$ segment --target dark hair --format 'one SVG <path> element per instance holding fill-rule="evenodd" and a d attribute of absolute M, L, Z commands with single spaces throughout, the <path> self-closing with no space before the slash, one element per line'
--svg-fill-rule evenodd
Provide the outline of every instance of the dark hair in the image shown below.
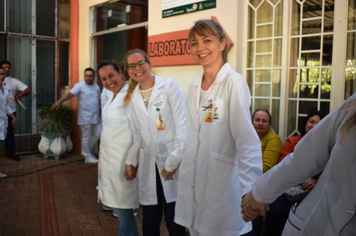
<path fill-rule="evenodd" d="M 316 115 L 320 117 L 320 119 L 323 119 L 325 117 L 325 113 L 324 112 L 315 110 L 316 111 L 312 111 L 308 113 L 307 118 L 306 116 L 303 122 L 300 126 L 298 130 L 300 133 L 302 137 L 306 134 L 306 130 L 305 127 L 307 123 L 310 118 Z"/>
<path fill-rule="evenodd" d="M 123 79 L 125 80 L 129 80 L 125 77 L 126 69 L 126 65 L 125 61 L 121 61 L 117 63 L 117 65 L 120 73 L 120 69 L 122 74 L 123 75 Z"/>
<path fill-rule="evenodd" d="M 87 68 L 84 70 L 84 74 L 86 71 L 92 71 L 95 76 L 95 70 L 91 68 Z"/>
<path fill-rule="evenodd" d="M 102 67 L 110 65 L 114 67 L 114 68 L 119 74 L 119 68 L 117 64 L 113 61 L 109 60 L 105 60 L 101 62 L 100 63 L 98 66 L 97 70 L 99 73 L 99 71 Z"/>
<path fill-rule="evenodd" d="M 11 62 L 7 60 L 4 60 L 0 62 L 0 67 L 1 67 L 5 64 L 11 65 L 9 66 L 11 67 L 12 66 Z"/>
<path fill-rule="evenodd" d="M 266 112 L 269 116 L 269 123 L 271 126 L 272 120 L 271 115 L 269 111 L 265 109 L 260 108 L 260 109 L 255 110 L 255 111 L 252 116 L 252 122 L 254 118 L 254 117 L 256 113 L 256 112 L 261 111 Z"/>
<path fill-rule="evenodd" d="M 222 52 L 222 57 L 225 64 L 227 61 L 227 53 L 228 55 L 227 46 L 227 42 L 226 37 L 221 25 L 214 21 L 209 19 L 207 20 L 200 20 L 196 21 L 194 25 L 191 28 L 188 35 L 188 39 L 190 43 L 194 38 L 196 33 L 200 36 L 205 36 L 208 34 L 214 35 L 216 37 L 222 42 L 225 39 L 226 43 L 224 50 Z"/>

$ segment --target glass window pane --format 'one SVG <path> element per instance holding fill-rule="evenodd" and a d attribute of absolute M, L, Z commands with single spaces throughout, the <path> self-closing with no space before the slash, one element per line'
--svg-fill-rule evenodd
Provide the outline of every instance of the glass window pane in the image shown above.
<path fill-rule="evenodd" d="M 311 37 L 303 37 L 302 40 L 302 50 L 312 50 L 321 49 L 321 36 L 313 36 Z"/>
<path fill-rule="evenodd" d="M 282 39 L 277 39 L 275 40 L 274 41 L 274 51 L 273 58 L 274 56 L 274 61 L 273 65 L 276 66 L 281 66 L 282 50 Z"/>
<path fill-rule="evenodd" d="M 348 30 L 351 30 L 356 29 L 356 14 L 355 16 L 356 8 L 356 0 L 349 0 L 348 13 Z"/>
<path fill-rule="evenodd" d="M 260 2 L 264 0 L 249 0 L 249 1 L 253 6 L 254 7 L 256 8 L 260 3 Z"/>
<path fill-rule="evenodd" d="M 265 25 L 261 26 L 257 26 L 257 38 L 263 38 L 272 37 L 272 25 Z"/>
<path fill-rule="evenodd" d="M 249 70 L 247 71 L 246 80 L 249 87 L 250 92 L 252 96 L 254 95 L 253 92 L 252 86 L 254 82 L 253 80 L 254 76 L 253 75 L 253 71 L 251 70 Z"/>
<path fill-rule="evenodd" d="M 148 20 L 148 1 L 139 1 L 136 6 L 134 3 L 130 4 L 132 10 L 128 13 L 126 13 L 126 4 L 119 1 L 115 2 L 104 3 L 102 6 L 96 8 L 96 13 L 97 25 L 96 32 L 112 28 L 116 28 L 119 25 L 125 24 L 128 25 L 144 22 Z"/>
<path fill-rule="evenodd" d="M 258 82 L 270 82 L 271 80 L 271 70 L 256 70 L 255 81 Z"/>
<path fill-rule="evenodd" d="M 281 70 L 279 69 L 275 69 L 273 70 L 272 87 L 272 96 L 275 97 L 279 97 L 280 95 L 281 78 Z"/>
<path fill-rule="evenodd" d="M 32 70 L 31 66 L 32 54 L 31 40 L 27 38 L 17 38 L 9 37 L 9 43 L 8 58 L 12 65 L 11 72 L 10 76 L 18 79 L 30 87 L 31 87 L 31 82 Z M 17 106 L 17 116 L 15 134 L 30 134 L 32 131 L 32 117 L 31 113 L 32 109 L 31 95 L 27 95 L 20 99 L 27 109 L 23 109 Z"/>
<path fill-rule="evenodd" d="M 268 97 L 270 96 L 270 84 L 255 84 L 255 96 L 259 96 Z"/>
<path fill-rule="evenodd" d="M 303 6 L 303 19 L 308 18 L 316 17 L 320 17 L 322 14 L 322 10 L 323 0 L 315 0 L 311 1 L 304 1 Z"/>
<path fill-rule="evenodd" d="M 293 67 L 297 67 L 298 65 L 299 49 L 299 38 L 294 38 L 292 39 L 291 40 L 290 58 L 290 66 Z"/>
<path fill-rule="evenodd" d="M 256 41 L 256 53 L 259 53 L 272 52 L 272 40 L 261 40 L 263 41 L 259 40 L 261 41 Z"/>
<path fill-rule="evenodd" d="M 1 1 L 0 4 L 0 14 L 1 12 L 0 17 L 0 31 L 5 31 L 4 28 L 4 18 L 5 16 L 4 11 L 5 13 L 4 8 L 4 2 L 6 1 Z"/>
<path fill-rule="evenodd" d="M 280 1 L 280 2 L 276 8 L 275 6 L 275 21 L 274 36 L 282 36 L 283 26 L 283 1 Z"/>
<path fill-rule="evenodd" d="M 324 68 L 322 69 L 321 78 L 321 94 L 320 98 L 325 99 L 330 99 L 331 85 L 331 79 L 332 69 L 330 68 Z"/>
<path fill-rule="evenodd" d="M 273 21 L 273 9 L 271 5 L 266 1 L 265 0 L 259 8 L 258 7 L 257 14 L 257 22 L 258 24 L 263 23 L 269 23 Z"/>
<path fill-rule="evenodd" d="M 55 46 L 55 42 L 51 41 L 37 40 L 36 43 L 36 54 L 41 56 L 36 56 L 36 65 L 37 71 L 36 75 L 37 79 L 36 88 L 37 94 L 36 92 L 37 98 L 37 106 L 51 106 L 55 101 Z"/>
<path fill-rule="evenodd" d="M 323 37 L 323 42 L 322 65 L 325 66 L 331 66 L 332 64 L 332 58 L 333 40 L 333 35 L 327 35 Z"/>
<path fill-rule="evenodd" d="M 59 69 L 59 76 L 60 84 L 61 86 L 65 86 L 69 85 L 69 60 L 68 62 L 69 56 L 69 43 L 67 42 L 59 42 L 59 58 L 60 62 Z"/>
<path fill-rule="evenodd" d="M 39 35 L 51 36 L 55 37 L 55 7 L 56 1 L 54 0 L 36 0 L 36 18 L 41 20 L 36 20 L 36 34 Z"/>
<path fill-rule="evenodd" d="M 333 32 L 334 20 L 334 0 L 327 0 L 325 1 L 325 5 L 324 24 L 324 32 Z"/>
<path fill-rule="evenodd" d="M 301 69 L 301 77 L 300 82 L 319 82 L 319 69 L 312 69 L 306 68 L 308 69 Z"/>
<path fill-rule="evenodd" d="M 316 19 L 318 20 L 313 20 L 303 21 L 302 26 L 302 34 L 305 35 L 310 34 L 314 34 L 321 33 L 321 19 Z"/>
<path fill-rule="evenodd" d="M 272 123 L 271 125 L 274 131 L 277 133 L 279 132 L 279 121 L 280 105 L 280 100 L 278 99 L 273 99 L 272 102 L 272 109 L 271 113 L 272 119 Z"/>
<path fill-rule="evenodd" d="M 300 1 L 294 0 L 293 0 L 292 7 L 292 22 L 291 35 L 299 35 L 300 33 L 300 20 L 301 8 Z"/>
<path fill-rule="evenodd" d="M 301 66 L 309 66 L 307 67 L 319 66 L 320 64 L 320 53 L 301 53 L 301 62 L 302 60 Z"/>
<path fill-rule="evenodd" d="M 5 53 L 6 49 L 5 51 L 6 46 L 5 41 L 5 35 L 1 35 L 0 33 L 0 61 L 4 59 L 5 59 Z"/>
<path fill-rule="evenodd" d="M 320 102 L 320 111 L 322 111 L 326 114 L 330 113 L 330 103 L 328 102 Z"/>
<path fill-rule="evenodd" d="M 261 109 L 271 110 L 270 109 L 270 100 L 268 99 L 259 99 L 257 98 L 255 99 L 254 110 Z"/>
<path fill-rule="evenodd" d="M 254 42 L 248 42 L 247 47 L 247 67 L 249 68 L 254 67 Z"/>
<path fill-rule="evenodd" d="M 347 35 L 347 40 L 346 57 L 346 64 L 354 63 L 352 64 L 355 65 L 356 59 L 356 32 L 349 32 Z"/>
<path fill-rule="evenodd" d="M 248 25 L 247 30 L 248 30 L 247 34 L 248 34 L 247 38 L 250 39 L 254 39 L 255 37 L 255 10 L 253 10 L 249 5 L 248 14 Z"/>
<path fill-rule="evenodd" d="M 70 7 L 69 0 L 61 0 L 59 6 L 59 38 L 62 39 L 69 39 L 69 32 L 70 14 Z"/>
<path fill-rule="evenodd" d="M 299 101 L 299 113 L 304 114 L 308 114 L 310 111 L 317 110 L 318 106 L 318 102 L 316 101 Z"/>
<path fill-rule="evenodd" d="M 299 74 L 299 70 L 295 69 L 291 69 L 293 70 L 290 70 L 289 83 L 289 89 L 288 95 L 289 93 L 289 98 L 295 98 L 297 97 L 298 89 Z"/>
<path fill-rule="evenodd" d="M 9 2 L 9 30 L 10 32 L 21 33 L 29 34 L 31 33 L 32 25 L 31 27 L 32 21 L 32 0 L 25 1 L 21 0 L 12 0 L 7 2 Z"/>
<path fill-rule="evenodd" d="M 350 96 L 356 92 L 356 67 L 354 66 L 350 67 L 346 67 L 345 82 L 345 94 L 344 98 L 345 100 L 350 97 Z"/>
<path fill-rule="evenodd" d="M 312 85 L 308 85 L 302 84 L 304 85 L 300 85 L 299 98 L 315 98 L 313 97 L 314 87 Z"/>
<path fill-rule="evenodd" d="M 256 58 L 256 67 L 270 67 L 271 65 L 271 55 L 257 55 Z"/>
<path fill-rule="evenodd" d="M 287 134 L 288 136 L 292 134 L 296 129 L 296 125 L 297 109 L 297 102 L 295 101 L 289 101 L 288 104 L 288 109 L 287 126 Z"/>

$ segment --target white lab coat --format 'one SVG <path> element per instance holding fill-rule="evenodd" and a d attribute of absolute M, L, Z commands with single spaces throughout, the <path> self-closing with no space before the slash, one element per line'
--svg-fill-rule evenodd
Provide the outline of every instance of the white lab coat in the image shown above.
<path fill-rule="evenodd" d="M 186 148 L 180 168 L 178 191 L 175 213 L 175 222 L 188 228 L 192 228 L 204 235 L 214 236 L 218 235 L 231 236 L 236 236 L 251 230 L 251 223 L 247 224 L 243 221 L 240 206 L 242 196 L 251 190 L 251 185 L 262 173 L 262 164 L 261 143 L 251 123 L 251 118 L 249 108 L 251 100 L 248 87 L 243 77 L 232 70 L 227 62 L 219 71 L 215 80 L 208 90 L 204 99 L 200 102 L 202 76 L 195 79 L 190 85 L 187 106 L 187 123 L 188 133 L 185 143 Z M 217 111 L 212 123 L 205 122 L 209 110 L 205 108 L 211 104 L 215 105 L 212 109 Z"/>
<path fill-rule="evenodd" d="M 105 105 L 111 96 L 112 96 L 113 92 L 112 92 L 109 90 L 105 88 L 103 88 L 101 94 L 101 109 L 103 109 Z"/>
<path fill-rule="evenodd" d="M 128 85 L 125 85 L 117 95 L 116 97 L 112 96 L 104 107 L 102 113 L 102 130 L 100 146 L 100 150 L 98 168 L 98 199 L 105 205 L 113 208 L 130 209 L 138 208 L 137 189 L 137 180 L 127 181 L 124 174 L 125 168 L 125 163 L 129 149 L 134 144 L 133 132 L 135 127 L 130 125 L 130 107 L 123 109 L 122 102 L 127 90 Z"/>
<path fill-rule="evenodd" d="M 8 99 L 9 91 L 7 87 L 3 84 L 3 91 L 0 90 L 0 140 L 5 140 L 7 132 L 8 120 L 7 114 L 11 114 L 12 112 L 9 106 Z"/>
<path fill-rule="evenodd" d="M 101 122 L 100 117 L 99 103 L 100 97 L 100 89 L 98 85 L 93 83 L 92 85 L 88 85 L 85 81 L 83 81 L 76 84 L 70 91 L 74 96 L 77 96 L 78 100 L 78 125 L 97 124 Z"/>
<path fill-rule="evenodd" d="M 291 210 L 282 235 L 287 236 L 312 236 L 316 235 L 331 236 L 347 236 L 356 235 L 356 127 L 353 127 L 344 145 L 340 145 L 340 128 L 344 122 L 356 112 L 355 110 L 347 111 L 343 110 L 346 104 L 356 100 L 356 93 L 346 101 L 322 120 L 298 142 L 293 153 L 282 159 L 284 160 L 260 177 L 252 187 L 252 192 L 254 197 L 258 202 L 267 203 L 271 203 L 279 196 L 289 188 L 296 185 L 306 179 L 323 171 L 316 185 L 296 209 L 294 213 Z"/>
<path fill-rule="evenodd" d="M 146 108 L 138 85 L 132 95 L 132 104 L 135 110 L 137 121 L 143 140 L 140 151 L 137 174 L 139 189 L 139 202 L 143 205 L 157 205 L 156 182 L 156 177 L 155 164 L 159 171 L 164 168 L 168 171 L 172 171 L 178 168 L 182 158 L 183 142 L 186 135 L 186 126 L 185 122 L 186 112 L 186 106 L 184 96 L 181 89 L 174 80 L 169 78 L 165 79 L 155 75 L 155 83 L 151 95 L 148 110 Z M 167 181 L 160 175 L 165 198 L 167 203 L 176 201 L 177 193 L 177 171 L 172 180 Z M 157 130 L 157 119 L 159 116 L 159 111 L 165 122 L 165 130 Z M 127 164 L 137 165 L 137 158 L 130 158 Z"/>

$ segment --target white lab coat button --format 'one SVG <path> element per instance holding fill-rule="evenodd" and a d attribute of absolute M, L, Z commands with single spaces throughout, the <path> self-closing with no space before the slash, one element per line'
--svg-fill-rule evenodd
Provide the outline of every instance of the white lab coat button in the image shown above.
<path fill-rule="evenodd" d="M 354 211 L 349 209 L 346 211 L 351 214 L 354 214 Z"/>

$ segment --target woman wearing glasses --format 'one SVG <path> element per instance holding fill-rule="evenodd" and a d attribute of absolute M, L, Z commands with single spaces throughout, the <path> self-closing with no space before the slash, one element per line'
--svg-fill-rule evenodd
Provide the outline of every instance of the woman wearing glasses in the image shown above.
<path fill-rule="evenodd" d="M 129 79 L 129 87 L 124 100 L 124 106 L 127 106 L 131 101 L 137 120 L 136 124 L 141 132 L 143 141 L 141 146 L 139 160 L 134 159 L 127 161 L 127 174 L 133 176 L 138 165 L 137 173 L 139 193 L 139 201 L 143 208 L 143 235 L 160 236 L 160 226 L 162 215 L 162 207 L 164 212 L 166 224 L 170 235 L 175 236 L 186 235 L 185 228 L 174 223 L 174 211 L 177 194 L 177 176 L 176 171 L 181 161 L 183 148 L 183 142 L 186 135 L 186 126 L 185 122 L 186 108 L 183 92 L 173 79 L 164 79 L 156 75 L 152 75 L 152 66 L 146 53 L 139 49 L 130 50 L 126 55 L 126 65 L 127 69 L 125 74 Z"/>

